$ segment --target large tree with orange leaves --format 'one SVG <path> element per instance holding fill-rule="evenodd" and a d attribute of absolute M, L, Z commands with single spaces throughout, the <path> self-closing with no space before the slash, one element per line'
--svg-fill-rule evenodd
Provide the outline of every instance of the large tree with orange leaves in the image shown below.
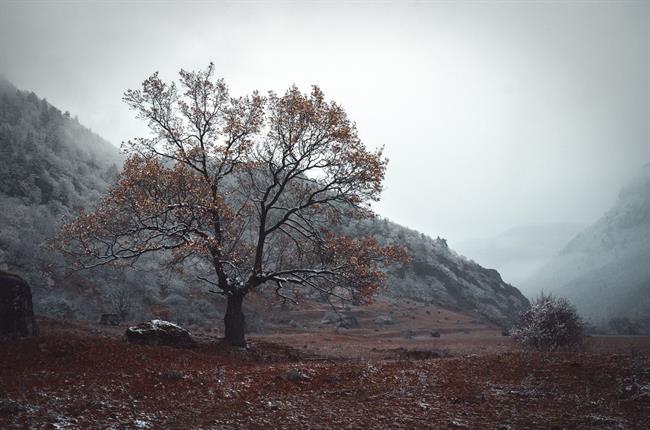
<path fill-rule="evenodd" d="M 93 211 L 81 214 L 64 228 L 60 238 L 60 247 L 82 267 L 131 261 L 150 253 L 162 253 L 170 257 L 171 262 L 197 268 L 196 276 L 227 297 L 224 338 L 233 345 L 245 345 L 242 303 L 249 292 L 263 285 L 272 286 L 280 296 L 287 287 L 311 288 L 325 294 L 343 297 L 370 297 L 383 280 L 380 264 L 405 257 L 401 248 L 380 246 L 373 238 L 349 238 L 336 233 L 336 224 L 342 220 L 374 216 L 370 204 L 379 199 L 387 162 L 380 151 L 369 151 L 359 138 L 355 127 L 339 104 L 326 101 L 320 89 L 314 86 L 310 94 L 303 94 L 294 85 L 281 96 L 271 92 L 265 97 L 256 92 L 246 97 L 232 98 L 223 80 L 214 78 L 214 68 L 211 63 L 206 70 L 193 72 L 181 71 L 179 82 L 165 83 L 156 73 L 144 81 L 141 89 L 125 91 L 124 100 L 149 126 L 151 136 L 126 142 L 123 147 L 129 156 L 116 183 Z"/>

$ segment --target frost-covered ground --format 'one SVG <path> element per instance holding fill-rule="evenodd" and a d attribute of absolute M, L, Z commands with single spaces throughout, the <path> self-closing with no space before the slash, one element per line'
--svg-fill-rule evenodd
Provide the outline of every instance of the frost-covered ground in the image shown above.
<path fill-rule="evenodd" d="M 126 344 L 121 337 L 121 330 L 86 323 L 42 321 L 43 337 L 0 343 L 0 428 L 90 429 L 225 428 L 505 428 L 644 428 L 650 412 L 650 339 L 642 337 L 624 338 L 603 337 L 591 340 L 590 352 L 546 354 L 520 352 L 503 337 L 498 348 L 490 347 L 492 341 L 484 342 L 476 355 L 449 344 L 449 356 L 415 361 L 409 351 L 432 351 L 432 342 L 419 338 L 401 340 L 397 348 L 368 347 L 373 341 L 370 332 L 318 332 L 253 336 L 249 351 L 224 347 L 205 333 L 198 347 L 191 350 Z M 332 357 L 325 354 L 335 342 L 342 347 Z M 483 338 L 498 336 L 484 331 Z M 478 339 L 470 330 L 467 339 Z M 443 343 L 447 334 L 438 339 Z"/>

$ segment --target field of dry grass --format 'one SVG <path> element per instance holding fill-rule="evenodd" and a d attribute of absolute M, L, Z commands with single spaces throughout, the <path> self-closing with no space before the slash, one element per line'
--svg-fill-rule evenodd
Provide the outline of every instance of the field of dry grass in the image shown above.
<path fill-rule="evenodd" d="M 518 350 L 497 328 L 478 321 L 474 316 L 416 304 L 381 302 L 366 308 L 353 309 L 362 324 L 359 329 L 339 330 L 318 324 L 323 309 L 286 312 L 299 328 L 270 325 L 267 333 L 251 335 L 249 349 L 234 349 L 222 345 L 213 331 L 198 332 L 199 345 L 192 350 L 127 344 L 123 339 L 123 327 L 105 327 L 86 322 L 41 320 L 42 334 L 39 338 L 0 342 L 0 428 L 86 429 L 91 428 L 119 429 L 198 428 L 204 429 L 275 428 L 372 428 L 376 429 L 451 428 L 510 429 L 588 428 L 605 429 L 645 428 L 650 414 L 650 337 L 591 337 L 582 353 L 532 353 Z M 374 317 L 392 311 L 396 324 L 376 327 Z M 435 328 L 442 336 L 434 338 L 428 333 Z M 415 336 L 404 337 L 404 330 L 411 330 Z"/>

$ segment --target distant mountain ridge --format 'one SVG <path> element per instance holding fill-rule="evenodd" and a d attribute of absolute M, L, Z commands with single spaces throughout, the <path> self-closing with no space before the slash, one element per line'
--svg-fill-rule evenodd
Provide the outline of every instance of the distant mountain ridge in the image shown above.
<path fill-rule="evenodd" d="M 489 267 L 496 268 L 506 280 L 521 289 L 522 293 L 529 297 L 534 297 L 535 293 L 530 294 L 519 284 L 531 276 L 545 264 L 552 259 L 563 246 L 578 233 L 587 226 L 574 223 L 547 223 L 543 224 L 520 225 L 507 230 L 494 237 L 463 241 L 455 245 L 456 250 L 466 256 L 476 260 Z"/>
<path fill-rule="evenodd" d="M 551 292 L 568 298 L 575 303 L 581 313 L 595 323 L 604 324 L 612 317 L 642 318 L 650 316 L 650 164 L 646 164 L 638 175 L 622 189 L 614 206 L 595 223 L 578 234 L 543 268 L 523 284 L 526 291 Z"/>

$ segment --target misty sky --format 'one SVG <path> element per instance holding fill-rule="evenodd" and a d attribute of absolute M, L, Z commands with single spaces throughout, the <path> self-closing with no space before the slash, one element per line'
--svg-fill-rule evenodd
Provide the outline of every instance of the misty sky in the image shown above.
<path fill-rule="evenodd" d="M 122 140 L 143 135 L 144 128 L 120 100 L 124 89 L 133 88 L 156 69 L 168 80 L 180 69 L 202 68 L 213 60 L 218 74 L 226 79 L 233 95 L 242 95 L 256 89 L 282 91 L 294 82 L 306 91 L 314 83 L 347 109 L 368 147 L 384 146 L 390 161 L 380 213 L 397 222 L 435 236 L 446 236 L 452 244 L 469 238 L 493 236 L 516 225 L 557 222 L 591 223 L 613 204 L 620 187 L 650 159 L 650 67 L 650 11 L 649 2 L 613 2 L 351 3 L 259 3 L 154 3 L 0 2 L 0 72 L 21 89 L 31 89 L 118 146 Z"/>

